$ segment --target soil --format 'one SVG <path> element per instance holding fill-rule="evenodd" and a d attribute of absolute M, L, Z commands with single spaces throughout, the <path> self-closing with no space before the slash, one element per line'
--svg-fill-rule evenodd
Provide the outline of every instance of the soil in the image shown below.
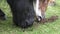
<path fill-rule="evenodd" d="M 52 16 L 49 18 L 41 19 L 40 23 L 41 22 L 42 23 L 49 22 L 53 22 L 57 20 L 58 18 L 58 16 Z"/>

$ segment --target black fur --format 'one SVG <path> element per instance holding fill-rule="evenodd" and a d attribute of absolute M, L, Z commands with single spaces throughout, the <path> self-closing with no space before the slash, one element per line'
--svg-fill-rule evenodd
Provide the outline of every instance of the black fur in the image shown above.
<path fill-rule="evenodd" d="M 34 12 L 33 4 L 33 0 L 7 0 L 8 5 L 9 4 L 12 11 L 13 19 L 14 24 L 15 24 L 20 27 L 25 28 L 26 28 L 33 25 L 35 13 Z"/>
<path fill-rule="evenodd" d="M 4 12 L 0 9 L 0 20 L 6 20 L 6 17 Z"/>

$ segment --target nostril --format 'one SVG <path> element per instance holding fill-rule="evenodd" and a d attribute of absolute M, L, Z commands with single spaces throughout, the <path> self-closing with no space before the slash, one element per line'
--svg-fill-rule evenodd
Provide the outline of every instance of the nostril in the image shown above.
<path fill-rule="evenodd" d="M 30 23 L 27 19 L 26 21 L 26 24 L 29 25 L 30 25 Z"/>
<path fill-rule="evenodd" d="M 26 24 L 29 26 L 33 24 L 34 21 L 32 20 L 26 20 Z"/>
<path fill-rule="evenodd" d="M 21 27 L 23 28 L 27 28 L 33 25 L 34 24 L 28 21 L 25 21 L 24 25 L 22 22 Z"/>
<path fill-rule="evenodd" d="M 27 22 L 22 22 L 21 25 L 22 28 L 26 28 L 27 26 Z"/>
<path fill-rule="evenodd" d="M 27 19 L 25 22 L 21 23 L 21 27 L 23 28 L 27 28 L 31 25 L 29 21 Z"/>
<path fill-rule="evenodd" d="M 37 19 L 38 22 L 40 22 L 42 18 L 41 16 L 38 16 Z"/>

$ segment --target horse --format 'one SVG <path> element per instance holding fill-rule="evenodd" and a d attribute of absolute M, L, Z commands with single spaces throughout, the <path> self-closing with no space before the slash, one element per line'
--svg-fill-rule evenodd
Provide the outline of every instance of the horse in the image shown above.
<path fill-rule="evenodd" d="M 45 19 L 45 13 L 47 9 L 49 1 L 50 0 L 35 0 L 37 1 L 33 1 L 34 8 L 37 20 L 38 21 L 42 21 L 40 20 Z"/>
<path fill-rule="evenodd" d="M 27 27 L 30 27 L 31 25 L 33 25 L 33 22 L 34 22 L 34 14 L 36 15 L 37 21 L 39 21 L 40 22 L 42 19 L 45 19 L 45 14 L 48 6 L 49 0 L 7 0 L 7 2 L 9 5 L 11 9 L 12 12 L 12 15 L 13 15 L 13 21 L 15 25 L 19 26 L 19 27 L 22 27 L 22 28 L 27 28 Z M 34 13 L 35 12 L 35 13 Z"/>

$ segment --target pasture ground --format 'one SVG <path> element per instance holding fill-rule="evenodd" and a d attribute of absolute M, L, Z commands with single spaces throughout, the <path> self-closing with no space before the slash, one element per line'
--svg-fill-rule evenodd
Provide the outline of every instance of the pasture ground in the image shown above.
<path fill-rule="evenodd" d="M 53 15 L 57 15 L 58 17 L 58 19 L 56 21 L 52 22 L 48 22 L 44 24 L 39 23 L 41 24 L 35 24 L 31 27 L 25 30 L 25 32 L 23 32 L 23 30 L 21 28 L 13 26 L 12 23 L 13 25 L 12 19 L 12 15 L 9 7 L 6 1 L 7 0 L 0 0 L 0 8 L 3 10 L 7 17 L 7 20 L 3 21 L 0 20 L 0 34 L 60 34 L 60 0 L 56 0 L 56 6 L 49 6 L 46 12 L 46 17 L 48 18 L 52 16 Z"/>

